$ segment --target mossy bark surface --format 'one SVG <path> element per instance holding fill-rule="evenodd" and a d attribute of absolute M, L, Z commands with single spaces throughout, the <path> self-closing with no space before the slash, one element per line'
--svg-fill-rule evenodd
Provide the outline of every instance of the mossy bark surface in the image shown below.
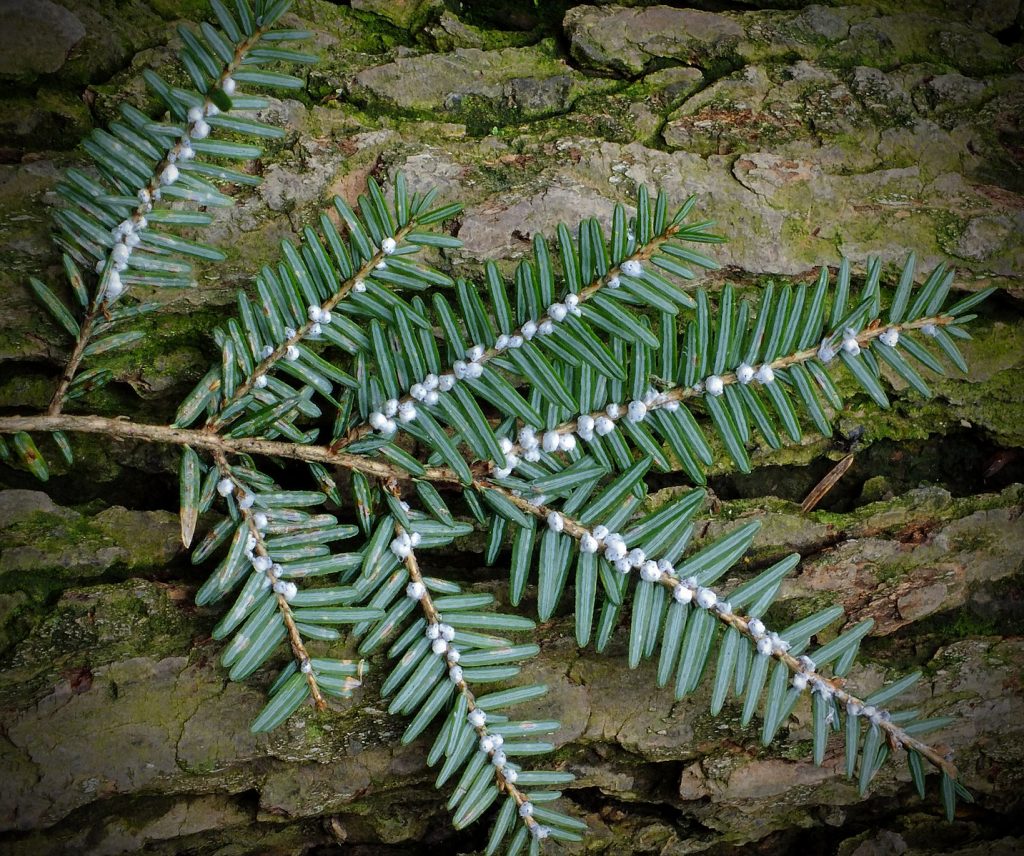
<path fill-rule="evenodd" d="M 624 635 L 602 655 L 575 647 L 569 604 L 539 631 L 542 653 L 529 670 L 552 694 L 525 714 L 561 719 L 556 760 L 579 777 L 562 799 L 593 828 L 580 853 L 1012 854 L 1024 849 L 1020 804 L 1024 765 L 1024 518 L 1024 311 L 1024 51 L 1020 3 L 1005 0 L 817 5 L 798 3 L 590 4 L 297 1 L 289 20 L 312 31 L 321 62 L 309 71 L 305 90 L 265 111 L 289 132 L 254 165 L 265 181 L 216 218 L 206 237 L 229 253 L 225 264 L 200 270 L 195 290 L 146 295 L 167 305 L 145 323 L 146 338 L 107 361 L 117 381 L 87 403 L 92 412 L 165 422 L 217 354 L 209 334 L 283 237 L 295 237 L 337 193 L 351 201 L 369 176 L 405 170 L 412 190 L 434 186 L 467 206 L 457 230 L 466 247 L 433 259 L 440 268 L 473 277 L 487 258 L 510 270 L 537 234 L 590 214 L 606 220 L 639 182 L 662 186 L 679 202 L 691 193 L 731 242 L 714 250 L 724 268 L 702 280 L 712 289 L 729 280 L 751 294 L 771 279 L 807 280 L 845 254 L 860 273 L 868 256 L 881 256 L 888 286 L 911 248 L 924 269 L 943 261 L 955 267 L 957 290 L 998 286 L 964 344 L 969 376 L 928 377 L 936 397 L 926 402 L 901 387 L 884 413 L 857 394 L 837 417 L 835 438 L 813 434 L 778 451 L 756 447 L 749 476 L 723 462 L 711 473 L 712 502 L 698 531 L 707 539 L 741 519 L 765 523 L 734 583 L 794 550 L 804 558 L 772 613 L 782 623 L 834 602 L 877 623 L 850 682 L 867 693 L 908 667 L 926 672 L 907 703 L 958 718 L 935 739 L 951 748 L 976 801 L 947 826 L 934 796 L 919 802 L 904 771 L 888 764 L 865 800 L 841 774 L 841 745 L 832 744 L 821 769 L 809 763 L 810 712 L 800 705 L 769 748 L 731 705 L 712 719 L 705 690 L 679 704 L 657 689 L 651 667 L 627 670 Z M 0 467 L 0 853 L 266 854 L 472 852 L 486 842 L 484 830 L 453 833 L 424 761 L 427 739 L 399 748 L 403 723 L 387 715 L 376 693 L 387 665 L 379 658 L 356 697 L 322 715 L 305 709 L 269 737 L 248 732 L 272 672 L 240 685 L 228 682 L 209 634 L 218 616 L 191 601 L 204 576 L 177 544 L 176 451 L 82 436 L 73 469 L 43 440 L 53 473 L 44 493 L 26 472 Z M 126 101 L 152 111 L 140 74 L 148 66 L 174 77 L 175 18 L 201 18 L 204 4 L 32 0 L 0 43 L 18 45 L 17 28 L 51 27 L 46 50 L 0 51 L 0 408 L 23 413 L 44 409 L 68 346 L 25 288 L 29 274 L 63 287 L 47 220 L 61 170 L 86 163 L 78 143 Z M 504 559 L 487 569 L 479 531 L 430 561 L 429 571 L 505 597 Z M 851 448 L 855 464 L 815 512 L 801 513 L 798 503 Z M 652 503 L 687 488 L 682 473 L 652 480 Z"/>

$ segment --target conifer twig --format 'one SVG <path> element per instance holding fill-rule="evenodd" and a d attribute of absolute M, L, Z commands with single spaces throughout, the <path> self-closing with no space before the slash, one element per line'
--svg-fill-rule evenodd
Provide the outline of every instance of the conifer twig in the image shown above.
<path fill-rule="evenodd" d="M 264 572 L 269 584 L 273 588 L 278 610 L 286 629 L 295 661 L 304 676 L 317 710 L 325 710 L 327 706 L 310 663 L 310 658 L 294 618 L 289 601 L 284 592 L 279 591 L 279 579 L 274 571 L 274 565 Z M 252 541 L 254 554 L 265 558 L 269 564 L 270 558 L 261 529 L 256 523 L 251 507 L 243 507 L 239 503 L 239 510 L 245 521 Z M 216 450 L 213 456 L 222 478 L 229 480 L 239 488 L 232 474 L 228 460 L 222 452 Z"/>
<path fill-rule="evenodd" d="M 99 263 L 100 279 L 80 325 L 80 330 L 47 410 L 49 415 L 57 415 L 62 412 L 67 392 L 75 377 L 83 359 L 98 318 L 106 312 L 110 296 L 108 285 L 111 278 L 118 275 L 113 251 L 122 244 L 115 243 L 104 259 Z M 151 199 L 157 198 L 168 168 L 178 171 L 174 164 L 182 150 L 190 149 L 190 127 L 186 126 L 179 137 L 152 170 L 145 186 L 136 189 L 140 202 L 128 219 L 135 224 L 144 224 L 146 216 L 152 209 Z M 272 27 L 272 23 L 259 26 L 235 46 L 232 59 L 223 66 L 211 89 L 225 89 L 225 84 L 242 65 L 245 57 Z M 204 118 L 215 109 L 211 96 L 206 92 L 201 110 Z"/>

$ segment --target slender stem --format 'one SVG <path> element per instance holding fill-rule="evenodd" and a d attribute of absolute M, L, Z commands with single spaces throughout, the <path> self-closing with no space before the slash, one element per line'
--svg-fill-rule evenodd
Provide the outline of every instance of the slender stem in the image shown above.
<path fill-rule="evenodd" d="M 62 412 L 67 392 L 81 364 L 98 315 L 107 311 L 106 283 L 110 272 L 115 269 L 110 251 L 101 265 L 105 273 L 101 275 L 94 295 L 80 325 L 79 333 L 62 375 L 49 404 L 47 412 L 51 415 L 57 415 Z M 224 65 L 219 76 L 211 85 L 211 89 L 218 88 L 240 67 L 245 56 L 260 40 L 268 29 L 261 26 L 236 45 L 231 61 Z M 160 176 L 166 168 L 188 144 L 189 135 L 187 126 L 179 138 L 167 151 L 165 155 L 155 166 L 143 188 L 139 188 L 139 192 L 145 191 L 151 199 L 161 186 Z M 146 202 L 141 200 L 129 218 L 136 222 L 141 221 L 148 212 Z M 212 102 L 208 95 L 204 98 L 203 115 L 208 115 Z"/>
<path fill-rule="evenodd" d="M 61 413 L 66 394 L 75 376 L 84 356 L 101 303 L 102 289 L 98 287 L 96 293 L 93 298 L 80 325 L 79 334 L 61 377 L 48 406 L 47 413 L 54 416 Z"/>
<path fill-rule="evenodd" d="M 421 608 L 428 623 L 437 624 L 442 622 L 442 618 L 433 601 L 429 591 L 423 583 L 423 579 L 414 550 L 410 550 L 409 555 L 403 560 L 412 582 L 423 585 L 424 595 L 419 601 Z M 494 774 L 498 789 L 505 792 L 515 800 L 518 806 L 528 802 L 527 795 L 505 777 L 503 768 L 494 765 Z M 457 690 L 467 701 L 467 713 L 472 712 L 477 707 L 475 694 L 463 677 L 455 685 Z M 381 486 L 395 497 L 400 499 L 400 494 L 394 480 L 381 480 Z M 486 723 L 474 727 L 478 737 L 482 739 L 489 734 Z M 520 818 L 529 830 L 539 823 L 530 815 Z M 406 530 L 396 521 L 396 532 L 400 535 Z M 492 750 L 488 755 L 492 756 L 496 750 Z M 450 661 L 450 666 L 458 664 Z"/>
<path fill-rule="evenodd" d="M 294 334 L 275 347 L 272 353 L 260 361 L 248 378 L 236 388 L 230 399 L 224 401 L 216 413 L 210 416 L 206 425 L 206 431 L 216 432 L 225 424 L 222 413 L 250 392 L 257 378 L 265 374 L 286 355 L 289 347 L 297 345 L 307 336 L 314 322 L 309 320 L 296 330 Z M 320 308 L 325 311 L 330 311 L 350 293 L 356 282 L 369 276 L 379 263 L 388 258 L 379 248 L 352 276 L 343 281 L 335 293 L 321 304 Z M 396 242 L 400 243 L 415 226 L 415 221 L 411 221 L 393 236 Z M 220 381 L 218 380 L 211 386 L 214 390 L 219 389 Z"/>
<path fill-rule="evenodd" d="M 316 708 L 322 712 L 327 706 L 312 668 L 301 669 L 310 663 L 310 659 L 294 619 L 290 604 L 284 595 L 275 591 L 274 595 L 287 632 L 293 655 L 304 675 Z M 270 558 L 262 532 L 257 526 L 251 509 L 238 507 L 255 542 L 254 553 Z M 232 474 L 226 457 L 221 451 L 215 451 L 214 458 L 222 478 L 227 478 L 236 484 L 236 489 L 239 499 L 245 493 Z M 273 587 L 278 579 L 272 569 L 264 572 Z"/>
<path fill-rule="evenodd" d="M 29 417 L 0 417 L 0 433 L 14 433 L 20 431 L 65 431 L 101 434 L 114 437 L 175 445 L 188 445 L 221 454 L 250 453 L 339 465 L 374 477 L 391 480 L 407 480 L 412 477 L 404 470 L 388 463 L 342 452 L 332 452 L 329 448 L 250 438 L 225 438 L 207 431 L 130 423 L 124 420 L 92 416 L 42 416 Z M 884 721 L 879 724 L 894 744 L 913 749 L 944 771 L 955 777 L 957 768 L 933 748 L 919 741 L 892 722 Z M 536 505 L 485 477 L 476 477 L 472 483 L 472 488 L 496 490 L 522 511 L 543 520 L 554 510 L 546 505 Z M 418 478 L 462 487 L 458 476 L 447 467 L 430 467 Z M 750 640 L 755 640 L 747 627 L 748 617 L 715 614 L 720 620 L 735 628 Z M 580 523 L 563 515 L 565 532 L 578 540 L 589 531 Z M 836 698 L 856 704 L 862 701 L 843 690 L 838 680 L 828 680 Z M 802 667 L 796 659 L 783 652 L 774 656 L 794 672 L 802 671 Z M 666 573 L 659 579 L 662 585 L 673 588 L 680 580 Z"/>
<path fill-rule="evenodd" d="M 900 324 L 887 325 L 883 324 L 865 329 L 855 337 L 861 348 L 869 345 L 871 341 L 878 338 L 888 329 L 893 328 L 902 331 L 918 329 L 930 325 L 938 327 L 954 323 L 955 317 L 938 315 Z M 662 409 L 671 402 L 679 402 L 705 394 L 702 388 L 695 387 L 674 387 L 660 396 L 657 400 L 648 406 L 648 410 Z M 767 364 L 774 370 L 779 370 L 810 361 L 818 356 L 819 346 L 815 346 L 781 357 Z M 577 427 L 577 418 L 562 422 L 550 430 L 559 434 L 575 433 Z M 615 422 L 626 417 L 626 408 L 620 407 L 617 415 L 612 415 L 604 410 L 596 410 L 589 414 L 592 418 L 605 417 Z M 720 376 L 723 386 L 740 383 L 735 371 Z M 517 443 L 511 451 L 515 454 L 521 454 L 523 450 Z M 488 471 L 496 468 L 496 464 L 492 461 L 487 463 Z"/>
<path fill-rule="evenodd" d="M 76 433 L 99 434 L 114 438 L 172 445 L 189 445 L 194 448 L 226 454 L 253 454 L 334 465 L 361 472 L 369 476 L 407 481 L 414 477 L 405 470 L 388 462 L 346 452 L 333 452 L 327 447 L 245 437 L 239 438 L 224 437 L 205 430 L 135 423 L 119 418 L 61 414 L 54 416 L 49 415 L 0 417 L 0 435 L 22 431 L 66 431 Z M 425 474 L 414 476 L 434 482 L 458 484 L 460 479 L 452 469 L 444 467 L 425 467 Z"/>
<path fill-rule="evenodd" d="M 891 721 L 884 719 L 877 724 L 885 732 L 892 746 L 912 749 L 926 758 L 934 765 L 955 779 L 957 775 L 957 767 L 934 748 L 918 740 Z M 485 487 L 501 492 L 504 497 L 522 511 L 543 520 L 557 510 L 542 504 L 535 505 L 501 486 L 487 483 Z M 753 643 L 758 640 L 749 629 L 750 617 L 711 610 L 712 614 L 721 622 L 735 629 Z M 843 689 L 843 680 L 818 675 L 820 679 L 830 686 L 832 695 L 842 703 L 864 706 L 866 702 Z M 795 674 L 806 674 L 804 666 L 797 658 L 784 651 L 773 651 L 771 656 L 783 663 Z M 576 520 L 563 515 L 563 532 L 578 540 L 590 531 Z M 671 591 L 682 581 L 673 574 L 662 573 L 658 580 L 659 584 Z M 475 486 L 484 487 L 484 483 L 476 482 Z"/>
<path fill-rule="evenodd" d="M 626 260 L 646 261 L 656 253 L 662 244 L 669 240 L 682 228 L 682 224 L 674 224 L 666 228 L 664 232 L 654 238 L 618 265 L 609 269 L 605 275 L 596 278 L 578 293 L 580 304 L 584 303 L 606 286 L 609 279 L 621 272 L 621 266 Z M 342 449 L 369 433 L 372 429 L 368 423 L 363 422 L 349 430 L 347 434 L 334 442 L 330 448 L 338 450 Z M 478 362 L 482 365 L 502 354 L 502 350 L 492 347 L 484 351 Z M 415 401 L 408 392 L 398 400 L 400 404 Z M 536 326 L 551 318 L 545 313 L 533 321 Z M 523 324 L 511 331 L 510 336 L 522 336 Z"/>
<path fill-rule="evenodd" d="M 217 436 L 208 426 L 202 430 L 132 423 L 126 420 L 94 416 L 71 416 L 49 413 L 45 415 L 0 417 L 0 434 L 21 431 L 66 431 L 107 435 L 113 437 L 179 445 L 189 444 L 195 447 L 225 453 L 263 454 L 277 457 L 336 465 L 375 477 L 408 480 L 413 476 L 397 465 L 340 450 L 341 440 L 328 447 L 246 437 L 236 438 Z M 777 359 L 770 364 L 773 369 L 782 369 L 815 358 L 819 352 L 815 346 Z M 460 484 L 458 476 L 449 467 L 426 467 L 424 475 L 415 477 L 437 482 Z M 663 407 L 667 402 L 684 400 L 702 394 L 692 387 L 677 387 L 664 394 L 651 408 Z M 900 330 L 919 329 L 928 325 L 943 326 L 956 320 L 948 316 L 933 316 L 900 325 L 891 325 Z M 885 332 L 887 326 L 876 326 L 864 330 L 857 336 L 858 344 L 865 346 Z M 478 462 L 472 466 L 476 475 L 484 475 L 494 468 L 493 462 Z M 575 421 L 567 421 L 553 429 L 561 434 L 576 430 Z M 740 382 L 734 372 L 721 376 L 724 385 Z M 605 412 L 595 411 L 595 416 Z"/>

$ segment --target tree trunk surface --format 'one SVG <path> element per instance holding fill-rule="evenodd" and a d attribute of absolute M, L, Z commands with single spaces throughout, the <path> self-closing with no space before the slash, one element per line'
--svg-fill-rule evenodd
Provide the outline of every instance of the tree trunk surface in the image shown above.
<path fill-rule="evenodd" d="M 747 518 L 764 521 L 753 551 L 729 586 L 794 550 L 803 557 L 772 613 L 783 623 L 838 602 L 852 621 L 876 620 L 849 684 L 865 694 L 911 669 L 924 671 L 905 704 L 956 720 L 934 738 L 951 750 L 975 801 L 946 824 L 934 788 L 920 801 L 902 764 L 887 763 L 864 798 L 844 775 L 842 744 L 833 740 L 821 768 L 810 763 L 811 709 L 802 701 L 771 745 L 762 747 L 758 720 L 743 729 L 735 704 L 710 717 L 708 685 L 680 703 L 656 686 L 653 667 L 627 668 L 624 629 L 603 654 L 575 646 L 570 602 L 538 631 L 542 652 L 526 671 L 551 693 L 522 714 L 562 720 L 554 762 L 578 776 L 562 800 L 592 827 L 574 853 L 709 854 L 804 852 L 847 856 L 1016 854 L 1024 851 L 1023 521 L 1024 370 L 1024 85 L 1021 8 L 1016 0 L 835 5 L 708 3 L 704 7 L 355 0 L 348 6 L 297 0 L 289 23 L 313 31 L 321 60 L 297 99 L 273 101 L 265 116 L 289 129 L 255 165 L 263 185 L 237 189 L 235 208 L 219 211 L 205 238 L 230 254 L 227 263 L 200 270 L 195 290 L 152 295 L 167 306 L 144 321 L 145 339 L 108 359 L 117 381 L 82 405 L 99 414 L 165 422 L 217 354 L 209 332 L 233 311 L 235 293 L 338 194 L 351 202 L 368 177 L 406 172 L 412 190 L 438 185 L 442 198 L 467 204 L 457 228 L 465 248 L 433 259 L 439 267 L 474 278 L 487 258 L 509 271 L 535 235 L 592 214 L 605 222 L 638 183 L 664 187 L 678 204 L 689 195 L 731 242 L 711 249 L 724 268 L 704 278 L 753 292 L 774 277 L 805 279 L 845 254 L 861 276 L 868 256 L 881 256 L 887 287 L 911 249 L 923 271 L 942 261 L 956 268 L 958 290 L 998 286 L 964 344 L 970 375 L 929 376 L 936 398 L 926 401 L 900 387 L 886 412 L 856 394 L 837 418 L 834 438 L 812 434 L 783 450 L 755 449 L 749 476 L 721 463 L 710 476 L 711 501 L 697 530 L 703 540 Z M 388 715 L 377 693 L 388 665 L 377 656 L 362 689 L 324 714 L 305 708 L 270 736 L 249 733 L 273 670 L 240 684 L 229 682 L 210 634 L 218 612 L 192 604 L 207 569 L 193 567 L 178 540 L 176 450 L 82 436 L 73 468 L 41 437 L 53 473 L 45 487 L 11 467 L 0 469 L 0 850 L 12 854 L 239 854 L 475 852 L 487 843 L 484 828 L 454 833 L 424 758 L 433 736 L 400 747 L 405 723 Z M 86 163 L 78 143 L 124 101 L 153 110 L 139 73 L 145 66 L 172 73 L 176 18 L 203 19 L 204 2 L 35 0 L 15 5 L 0 37 L 0 315 L 0 407 L 6 413 L 44 410 L 68 346 L 31 300 L 28 275 L 62 286 L 47 217 L 61 172 Z M 483 532 L 422 558 L 426 571 L 505 598 L 507 555 L 485 568 Z M 854 464 L 812 513 L 798 507 L 816 483 L 851 450 Z M 652 482 L 653 503 L 687 488 L 682 473 Z"/>

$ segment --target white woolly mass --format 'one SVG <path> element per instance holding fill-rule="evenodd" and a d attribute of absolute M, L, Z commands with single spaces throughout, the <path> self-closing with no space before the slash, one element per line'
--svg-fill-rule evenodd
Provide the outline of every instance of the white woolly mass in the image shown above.
<path fill-rule="evenodd" d="M 620 541 L 613 541 L 606 539 L 604 552 L 605 558 L 611 562 L 615 562 L 625 557 L 627 552 L 626 545 Z"/>
<path fill-rule="evenodd" d="M 627 407 L 627 418 L 630 422 L 635 423 L 643 421 L 647 414 L 647 405 L 641 400 L 634 400 L 629 403 Z"/>
<path fill-rule="evenodd" d="M 108 302 L 112 302 L 118 298 L 123 292 L 125 288 L 121 280 L 120 275 L 117 271 L 111 270 L 108 276 L 106 287 L 104 293 L 105 298 Z"/>
<path fill-rule="evenodd" d="M 402 533 L 394 538 L 390 544 L 390 548 L 393 554 L 400 559 L 408 558 L 412 552 L 412 547 L 411 540 L 408 534 Z"/>
<path fill-rule="evenodd" d="M 423 583 L 419 581 L 411 581 L 406 588 L 406 594 L 410 599 L 418 601 L 423 599 L 426 593 L 426 589 Z"/>
<path fill-rule="evenodd" d="M 390 237 L 385 237 L 381 242 L 381 250 L 384 255 L 391 255 L 397 250 L 397 244 L 394 238 Z"/>
<path fill-rule="evenodd" d="M 222 497 L 226 497 L 232 493 L 234 489 L 234 482 L 229 478 L 224 477 L 217 484 L 217 491 Z"/>
<path fill-rule="evenodd" d="M 722 379 L 716 375 L 712 375 L 705 379 L 705 389 L 708 394 L 717 397 L 722 395 L 724 391 L 724 384 Z"/>
<path fill-rule="evenodd" d="M 641 579 L 650 582 L 657 582 L 661 577 L 662 573 L 658 567 L 658 563 L 652 560 L 647 560 L 642 566 L 640 572 Z"/>
<path fill-rule="evenodd" d="M 673 597 L 677 603 L 685 604 L 689 603 L 693 598 L 694 591 L 681 583 L 677 583 L 673 589 Z"/>
<path fill-rule="evenodd" d="M 878 338 L 881 343 L 891 348 L 896 347 L 899 341 L 899 336 L 900 336 L 898 328 L 890 327 L 880 334 Z"/>
<path fill-rule="evenodd" d="M 705 609 L 711 609 L 717 602 L 717 595 L 712 589 L 702 587 L 697 589 L 696 601 L 699 606 Z"/>
<path fill-rule="evenodd" d="M 638 277 L 642 275 L 643 269 L 642 263 L 639 260 L 631 259 L 622 263 L 621 268 L 622 272 L 628 276 L 633 277 Z"/>
<path fill-rule="evenodd" d="M 756 371 L 756 379 L 762 384 L 767 385 L 773 382 L 775 378 L 774 372 L 772 368 L 769 364 L 765 363 Z"/>
<path fill-rule="evenodd" d="M 296 596 L 298 592 L 296 584 L 289 581 L 279 580 L 273 584 L 273 590 L 278 594 L 284 597 L 286 601 L 290 601 Z"/>

